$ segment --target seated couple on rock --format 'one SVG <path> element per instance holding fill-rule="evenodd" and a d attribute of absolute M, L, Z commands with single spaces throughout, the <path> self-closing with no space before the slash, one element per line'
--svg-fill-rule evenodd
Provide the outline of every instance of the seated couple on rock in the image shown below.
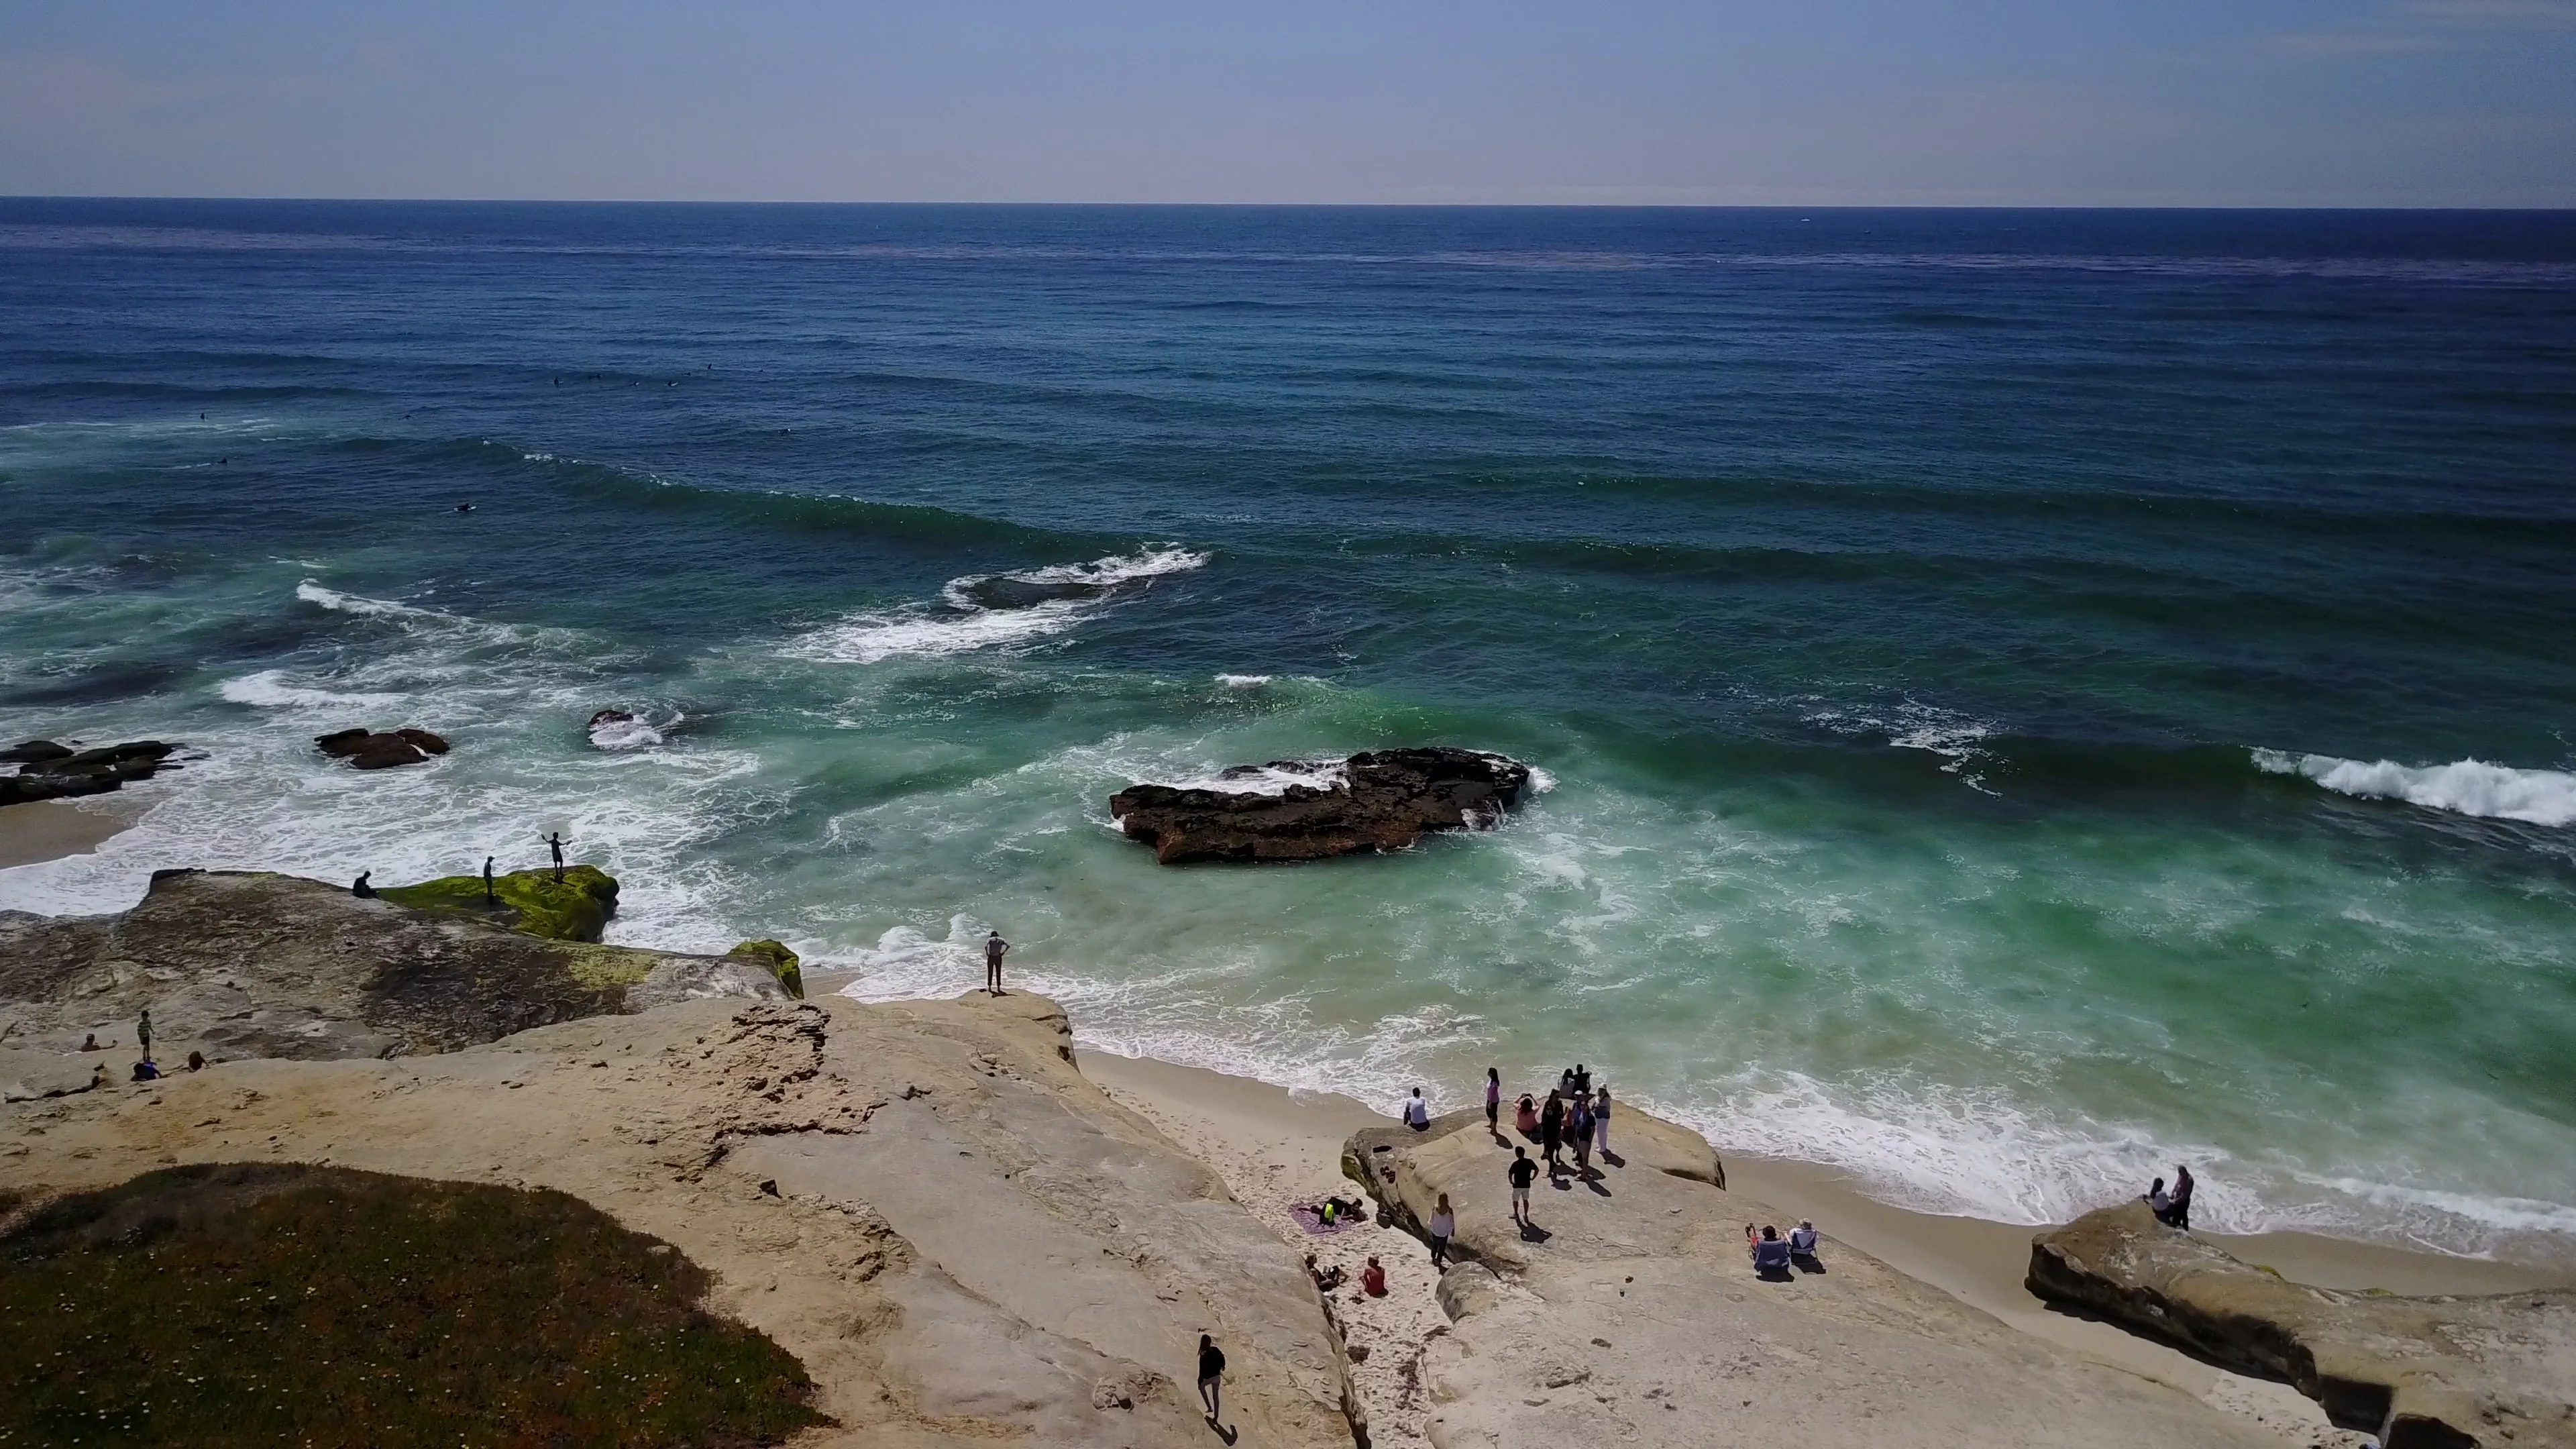
<path fill-rule="evenodd" d="M 1764 1225 L 1758 1230 L 1750 1223 L 1745 1229 L 1750 1259 L 1757 1276 L 1774 1281 L 1790 1281 L 1792 1265 L 1813 1274 L 1825 1271 L 1817 1254 L 1820 1236 L 1810 1220 L 1802 1220 L 1784 1239 L 1773 1225 Z"/>

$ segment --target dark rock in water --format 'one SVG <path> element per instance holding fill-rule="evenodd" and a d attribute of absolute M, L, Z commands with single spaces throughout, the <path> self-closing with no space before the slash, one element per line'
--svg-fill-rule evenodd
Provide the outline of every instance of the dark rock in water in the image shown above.
<path fill-rule="evenodd" d="M 49 741 L 31 741 L 6 752 L 6 757 L 24 761 L 18 775 L 0 780 L 0 805 L 91 795 L 116 790 L 125 783 L 152 778 L 160 769 L 179 767 L 163 763 L 179 746 L 162 741 L 140 741 L 76 751 Z"/>
<path fill-rule="evenodd" d="M 1492 828 L 1521 798 L 1532 778 L 1528 767 L 1501 756 L 1448 746 L 1362 752 L 1341 763 L 1288 761 L 1229 769 L 1218 780 L 1278 784 L 1275 790 L 1136 785 L 1110 798 L 1110 809 L 1129 837 L 1154 845 L 1161 864 L 1216 860 L 1300 860 L 1409 847 L 1426 831 Z"/>
<path fill-rule="evenodd" d="M 430 756 L 446 754 L 450 747 L 444 739 L 426 730 L 408 727 L 384 733 L 363 728 L 344 729 L 315 737 L 315 744 L 325 755 L 348 760 L 355 769 L 380 769 L 425 762 Z"/>
<path fill-rule="evenodd" d="M 0 752 L 0 763 L 37 764 L 68 757 L 75 753 L 71 748 L 52 741 L 39 739 L 27 741 Z"/>
<path fill-rule="evenodd" d="M 1097 598 L 1116 586 L 1110 582 L 1071 578 L 1031 579 L 1005 574 L 965 582 L 957 590 L 969 601 L 985 609 L 1016 609 L 1057 600 Z"/>
<path fill-rule="evenodd" d="M 589 720 L 586 726 L 586 731 L 595 732 L 604 725 L 633 723 L 637 717 L 633 712 L 621 709 L 609 708 L 597 711 Z"/>

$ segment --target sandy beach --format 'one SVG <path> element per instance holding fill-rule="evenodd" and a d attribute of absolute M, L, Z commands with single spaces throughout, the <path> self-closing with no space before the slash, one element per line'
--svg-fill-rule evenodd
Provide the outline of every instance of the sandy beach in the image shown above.
<path fill-rule="evenodd" d="M 1303 1232 L 1285 1210 L 1289 1202 L 1357 1191 L 1340 1174 L 1342 1144 L 1356 1128 L 1387 1125 L 1389 1118 L 1348 1097 L 1291 1091 L 1260 1081 L 1093 1049 L 1078 1053 L 1083 1073 L 1216 1171 L 1256 1217 L 1325 1265 L 1342 1264 L 1352 1281 L 1336 1297 L 1351 1342 L 1372 1350 L 1356 1376 L 1385 1442 L 1419 1442 L 1427 1403 L 1415 1371 L 1426 1342 L 1448 1326 L 1432 1292 L 1438 1280 L 1419 1241 L 1399 1230 L 1372 1225 L 1321 1238 Z M 1782 1227 L 1802 1217 L 1897 1269 L 2050 1343 L 2266 1423 L 2297 1443 L 2356 1446 L 2368 1440 L 2331 1429 L 2316 1406 L 2286 1385 L 2245 1378 L 2110 1324 L 2049 1307 L 2023 1288 L 2035 1227 L 1913 1212 L 1869 1198 L 1832 1169 L 1796 1162 L 1731 1157 L 1725 1162 L 1730 1189 L 1772 1205 Z M 2486 1293 L 2576 1283 L 2576 1263 L 2550 1267 L 2467 1259 L 2293 1232 L 2211 1237 L 2240 1257 L 2315 1286 L 2407 1294 Z M 1390 1294 L 1380 1301 L 1357 1293 L 1358 1269 L 1372 1253 L 1388 1270 Z M 1504 1211 L 1499 1183 L 1494 1203 L 1458 1203 L 1461 1218 Z"/>
<path fill-rule="evenodd" d="M 145 808 L 139 801 L 108 794 L 79 801 L 45 800 L 0 807 L 0 869 L 27 865 L 95 851 L 102 843 L 133 825 Z"/>

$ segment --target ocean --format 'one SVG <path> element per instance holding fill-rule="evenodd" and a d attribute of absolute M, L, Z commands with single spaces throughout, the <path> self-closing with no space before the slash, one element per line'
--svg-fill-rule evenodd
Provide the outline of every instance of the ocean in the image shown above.
<path fill-rule="evenodd" d="M 550 827 L 626 885 L 611 939 L 699 950 L 777 936 L 874 997 L 951 994 L 979 982 L 983 930 L 1011 937 L 1013 981 L 1063 999 L 1087 1044 L 1362 1096 L 1465 1105 L 1488 1063 L 1533 1086 L 1575 1061 L 1736 1152 L 1828 1162 L 1908 1207 L 2037 1223 L 2120 1198 L 2189 1160 L 2206 1227 L 2313 1229 L 2469 1253 L 2564 1255 L 2576 1241 L 2576 214 L 635 206 L 7 200 L 0 230 L 0 735 L 182 739 L 204 757 L 134 793 L 149 814 L 95 854 L 0 872 L 0 908 L 119 910 L 158 866 L 256 867 L 383 882 L 542 860 Z M 1529 761 L 1549 786 L 1502 829 L 1382 857 L 1280 867 L 1160 868 L 1107 819 L 1121 785 L 1412 742 L 1470 745 Z M 434 767 L 365 775 L 322 759 L 309 737 L 348 724 L 430 727 L 456 744 Z M 584 723 L 611 706 L 641 717 L 594 744 Z"/>

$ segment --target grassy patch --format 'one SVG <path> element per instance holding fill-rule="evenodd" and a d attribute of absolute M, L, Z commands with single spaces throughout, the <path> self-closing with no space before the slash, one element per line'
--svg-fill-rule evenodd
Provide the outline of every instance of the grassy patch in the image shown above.
<path fill-rule="evenodd" d="M 728 955 L 755 959 L 763 963 L 791 996 L 800 999 L 804 997 L 801 975 L 801 961 L 798 955 L 778 941 L 765 939 L 742 942 L 732 949 Z"/>
<path fill-rule="evenodd" d="M 769 1445 L 820 1422 L 801 1363 L 762 1334 L 699 1309 L 708 1275 L 679 1254 L 567 1195 L 295 1165 L 237 1164 L 171 1168 L 45 1206 L 0 1244 L 0 1445 L 233 1446 L 323 1443 L 409 1449 L 463 1444 L 598 1449 Z"/>
<path fill-rule="evenodd" d="M 495 877 L 492 888 L 499 907 L 488 905 L 481 876 L 448 876 L 416 885 L 381 888 L 377 894 L 400 905 L 425 910 L 450 911 L 504 924 L 530 935 L 562 941 L 597 942 L 615 907 L 619 884 L 594 865 L 567 866 L 559 883 L 551 868 L 513 872 Z"/>

